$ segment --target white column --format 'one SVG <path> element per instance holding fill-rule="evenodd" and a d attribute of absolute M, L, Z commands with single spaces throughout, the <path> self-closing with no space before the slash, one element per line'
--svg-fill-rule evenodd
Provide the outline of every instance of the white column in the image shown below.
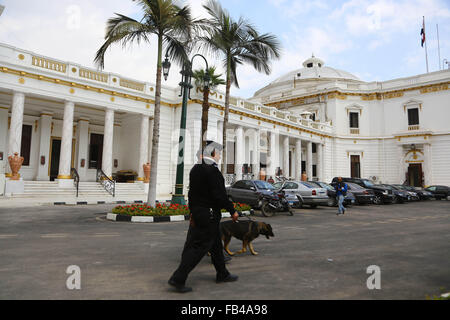
<path fill-rule="evenodd" d="M 253 152 L 254 156 L 253 157 L 253 171 L 254 179 L 260 180 L 259 174 L 260 168 L 260 132 L 259 128 L 254 130 L 253 141 Z"/>
<path fill-rule="evenodd" d="M 114 110 L 110 109 L 106 109 L 105 115 L 104 134 L 103 143 L 102 166 L 103 171 L 107 177 L 112 177 L 112 155 L 113 145 L 114 123 Z"/>
<path fill-rule="evenodd" d="M 318 144 L 317 145 L 317 177 L 319 181 L 323 181 L 324 179 L 323 168 L 323 145 L 324 144 L 320 143 Z"/>
<path fill-rule="evenodd" d="M 270 153 L 269 158 L 270 156 L 269 163 L 269 169 L 267 175 L 268 177 L 272 177 L 275 181 L 275 178 L 276 168 L 279 167 L 279 137 L 278 133 L 274 132 L 270 132 L 269 149 Z"/>
<path fill-rule="evenodd" d="M 64 116 L 63 123 L 61 144 L 60 159 L 58 175 L 57 179 L 60 187 L 64 188 L 73 186 L 71 178 L 71 167 L 72 151 L 73 129 L 73 125 L 74 103 L 70 101 L 65 101 Z"/>
<path fill-rule="evenodd" d="M 148 161 L 148 142 L 149 120 L 149 116 L 145 115 L 141 115 L 140 137 L 139 155 L 138 172 L 138 180 L 140 181 L 144 181 L 145 176 L 143 168 L 143 165 L 147 163 Z"/>
<path fill-rule="evenodd" d="M 236 180 L 241 180 L 242 178 L 242 172 L 243 164 L 245 160 L 245 144 L 243 131 L 243 127 L 241 126 L 237 126 L 236 131 L 236 140 L 235 138 L 236 144 L 235 164 L 235 168 Z"/>
<path fill-rule="evenodd" d="M 313 166 L 312 159 L 312 143 L 313 142 L 309 141 L 307 143 L 307 159 L 306 164 L 307 178 L 309 181 L 312 180 L 312 164 Z"/>
<path fill-rule="evenodd" d="M 283 139 L 283 173 L 284 177 L 288 178 L 290 177 L 289 164 L 289 136 L 284 136 Z"/>
<path fill-rule="evenodd" d="M 223 145 L 223 121 L 217 121 L 217 136 L 216 142 Z M 218 164 L 219 168 L 221 168 L 223 156 L 223 154 Z M 226 172 L 227 171 L 223 172 L 226 173 Z M 226 168 L 225 169 L 226 171 Z"/>
<path fill-rule="evenodd" d="M 78 147 L 77 162 L 75 166 L 82 181 L 87 179 L 88 160 L 89 142 L 89 119 L 85 118 L 81 118 L 78 122 L 77 129 L 78 138 L 77 136 L 78 143 Z M 84 166 L 81 165 L 84 159 Z"/>
<path fill-rule="evenodd" d="M 432 185 L 433 183 L 432 161 L 432 148 L 431 144 L 426 143 L 425 145 L 424 143 L 424 158 L 425 162 L 424 171 L 424 186 Z M 428 137 L 429 140 L 432 137 Z"/>
<path fill-rule="evenodd" d="M 18 92 L 14 92 L 13 97 L 11 115 L 11 120 L 9 132 L 8 156 L 12 155 L 16 152 L 20 155 L 21 149 L 22 129 L 23 123 L 23 119 L 25 96 L 23 93 Z"/>
<path fill-rule="evenodd" d="M 37 165 L 37 169 L 36 180 L 41 181 L 49 181 L 50 177 L 49 176 L 49 165 L 50 161 L 49 157 L 51 134 L 52 112 L 46 112 L 41 114 L 40 121 L 40 133 L 39 152 L 39 156 Z M 41 163 L 41 158 L 44 157 L 44 164 Z"/>
<path fill-rule="evenodd" d="M 296 167 L 295 176 L 295 180 L 300 181 L 301 181 L 302 167 L 302 154 L 301 139 L 296 139 L 295 156 L 295 169 Z"/>

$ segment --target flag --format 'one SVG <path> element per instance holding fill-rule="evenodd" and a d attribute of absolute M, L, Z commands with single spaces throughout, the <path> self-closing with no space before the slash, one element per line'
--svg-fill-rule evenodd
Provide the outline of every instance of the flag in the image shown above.
<path fill-rule="evenodd" d="M 421 46 L 423 47 L 424 44 L 426 40 L 425 32 L 425 28 L 424 19 L 423 21 L 423 26 L 421 30 Z"/>

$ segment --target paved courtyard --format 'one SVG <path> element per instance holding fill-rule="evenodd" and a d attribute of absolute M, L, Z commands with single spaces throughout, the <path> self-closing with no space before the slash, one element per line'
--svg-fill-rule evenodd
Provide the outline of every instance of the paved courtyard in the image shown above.
<path fill-rule="evenodd" d="M 297 209 L 293 217 L 283 214 L 266 219 L 257 212 L 252 219 L 271 223 L 276 237 L 269 240 L 262 236 L 254 241 L 254 247 L 260 254 L 254 257 L 249 253 L 234 257 L 228 269 L 240 277 L 237 283 L 215 284 L 215 270 L 206 256 L 189 277 L 187 284 L 195 288 L 192 293 L 181 295 L 168 290 L 167 280 L 178 265 L 189 222 L 142 224 L 106 221 L 105 217 L 112 205 L 78 206 L 40 206 L 24 208 L 0 208 L 0 299 L 264 299 L 423 299 L 428 295 L 438 294 L 441 290 L 450 291 L 450 201 L 430 201 L 403 205 L 357 206 L 350 208 L 344 216 L 335 216 L 335 208 Z M 66 289 L 67 266 L 78 265 L 81 271 L 81 290 Z M 368 277 L 367 266 L 378 265 L 381 271 L 381 290 L 368 290 L 366 283 Z M 240 247 L 240 242 L 233 238 L 230 248 L 236 252 Z"/>

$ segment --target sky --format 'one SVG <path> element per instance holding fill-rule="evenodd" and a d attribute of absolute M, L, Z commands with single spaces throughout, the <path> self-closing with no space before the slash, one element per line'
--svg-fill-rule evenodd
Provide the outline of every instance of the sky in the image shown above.
<path fill-rule="evenodd" d="M 272 71 L 270 75 L 261 74 L 248 65 L 239 66 L 237 71 L 240 88 L 232 88 L 232 94 L 244 98 L 251 98 L 255 92 L 288 72 L 302 68 L 302 63 L 313 54 L 325 61 L 325 65 L 352 73 L 364 81 L 382 81 L 426 73 L 425 51 L 420 44 L 420 32 L 422 25 L 422 16 L 425 16 L 429 69 L 430 73 L 439 70 L 437 30 L 435 25 L 439 26 L 441 67 L 445 58 L 450 60 L 450 0 L 326 0 L 220 0 L 221 4 L 236 19 L 242 16 L 248 20 L 262 33 L 271 33 L 279 39 L 282 47 L 281 58 L 272 62 Z M 131 0 L 0 0 L 5 9 L 0 19 L 0 42 L 61 60 L 73 62 L 90 67 L 95 67 L 93 60 L 98 49 L 103 43 L 107 19 L 119 13 L 136 18 L 141 17 L 140 8 Z M 156 43 L 154 38 L 150 44 L 134 45 L 126 48 L 116 45 L 109 50 L 106 56 L 105 71 L 117 73 L 133 79 L 154 83 L 156 79 Z M 178 0 L 182 4 L 190 4 L 194 17 L 207 17 L 202 0 Z M 173 65 L 166 85 L 177 86 L 180 81 L 179 66 Z M 207 57 L 210 64 L 217 66 L 219 71 L 224 72 L 220 62 L 213 57 Z M 204 68 L 199 59 L 193 69 Z"/>

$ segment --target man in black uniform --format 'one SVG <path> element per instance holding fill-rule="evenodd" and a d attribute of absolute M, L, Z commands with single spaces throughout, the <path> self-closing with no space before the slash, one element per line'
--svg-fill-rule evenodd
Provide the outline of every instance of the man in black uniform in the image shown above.
<path fill-rule="evenodd" d="M 191 214 L 191 221 L 182 255 L 181 263 L 168 282 L 177 291 L 183 293 L 192 291 L 192 288 L 185 286 L 185 282 L 189 274 L 201 260 L 209 250 L 211 254 L 211 258 L 217 273 L 216 278 L 216 283 L 236 281 L 238 277 L 229 273 L 225 266 L 222 241 L 220 235 L 219 225 L 221 217 L 221 208 L 226 209 L 232 216 L 233 221 L 236 222 L 239 215 L 236 211 L 232 202 L 228 200 L 224 179 L 217 165 L 221 156 L 222 146 L 212 141 L 207 141 L 205 151 L 203 152 L 202 163 L 194 165 L 190 173 L 190 180 L 188 198 L 188 203 Z"/>

